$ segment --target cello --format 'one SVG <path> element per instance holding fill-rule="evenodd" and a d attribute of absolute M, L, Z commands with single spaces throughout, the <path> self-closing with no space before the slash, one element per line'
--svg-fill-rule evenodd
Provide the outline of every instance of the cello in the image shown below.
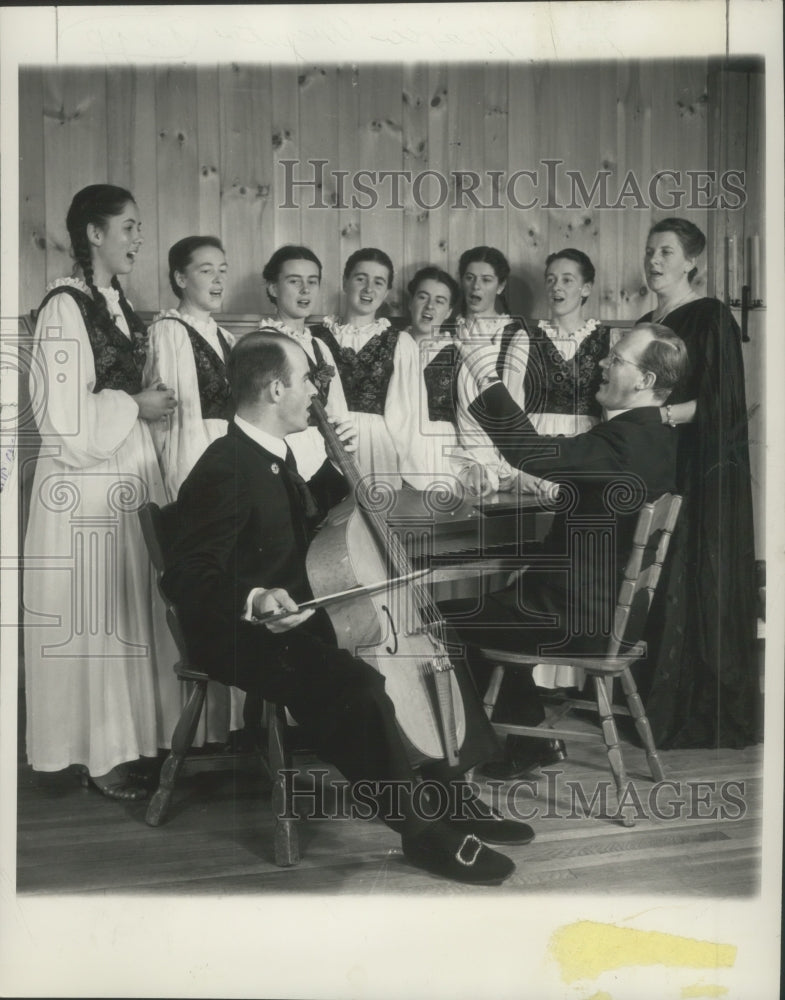
<path fill-rule="evenodd" d="M 439 759 L 454 767 L 460 763 L 460 749 L 467 736 L 467 713 L 445 636 L 446 628 L 426 587 L 415 579 L 404 586 L 395 583 L 386 591 L 363 595 L 358 600 L 336 603 L 327 608 L 339 645 L 367 662 L 385 676 L 385 688 L 396 709 L 396 717 L 414 765 Z M 387 486 L 361 474 L 352 456 L 344 449 L 318 398 L 314 398 L 311 409 L 331 457 L 350 485 L 349 497 L 332 509 L 315 536 L 308 551 L 306 566 L 312 591 L 317 597 L 380 580 L 415 576 L 402 543 L 389 533 L 383 510 Z M 491 740 L 495 739 L 482 712 Z"/>

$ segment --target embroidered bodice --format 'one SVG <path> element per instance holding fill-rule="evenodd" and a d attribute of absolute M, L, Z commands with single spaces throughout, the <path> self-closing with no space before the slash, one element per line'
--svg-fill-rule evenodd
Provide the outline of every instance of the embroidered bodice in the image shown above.
<path fill-rule="evenodd" d="M 72 298 L 79 308 L 92 349 L 96 379 L 93 394 L 108 389 L 120 390 L 134 396 L 142 391 L 142 378 L 146 357 L 147 334 L 143 323 L 117 289 L 111 287 L 99 289 L 106 301 L 112 320 L 111 325 L 103 319 L 86 283 L 78 278 L 59 278 L 49 286 L 41 308 L 55 295 L 66 294 Z M 117 320 L 126 324 L 129 334 L 123 331 Z"/>
<path fill-rule="evenodd" d="M 322 324 L 315 324 L 311 327 L 307 326 L 302 330 L 291 327 L 282 320 L 276 317 L 265 317 L 262 322 L 260 328 L 268 327 L 276 330 L 297 341 L 303 348 L 308 356 L 311 368 L 311 378 L 318 391 L 318 397 L 322 405 L 326 405 L 329 392 L 330 383 L 335 374 L 335 368 L 327 362 L 314 335 L 321 336 L 321 332 L 325 329 Z"/>
<path fill-rule="evenodd" d="M 600 416 L 600 408 L 595 399 L 600 384 L 602 372 L 598 362 L 608 354 L 610 330 L 595 320 L 589 320 L 582 328 L 570 337 L 561 333 L 547 321 L 541 321 L 530 338 L 529 359 L 524 383 L 528 412 Z"/>
<path fill-rule="evenodd" d="M 459 358 L 457 347 L 452 343 L 448 342 L 435 354 L 423 369 L 423 377 L 426 391 L 429 420 L 455 422 L 457 399 L 455 379 Z"/>
<path fill-rule="evenodd" d="M 168 319 L 180 323 L 187 331 L 193 354 L 198 386 L 201 410 L 203 419 L 220 419 L 229 420 L 233 416 L 234 406 L 226 370 L 231 348 L 220 329 L 211 317 L 206 321 L 200 321 L 186 313 L 181 313 L 174 308 L 158 315 L 156 319 Z M 220 356 L 216 351 L 214 344 L 220 349 Z"/>
<path fill-rule="evenodd" d="M 366 327 L 358 328 L 348 324 L 338 324 L 333 317 L 327 317 L 319 329 L 318 335 L 330 348 L 338 369 L 349 409 L 353 411 L 383 415 L 389 386 L 394 370 L 394 355 L 400 332 L 391 328 L 388 319 L 378 320 Z"/>

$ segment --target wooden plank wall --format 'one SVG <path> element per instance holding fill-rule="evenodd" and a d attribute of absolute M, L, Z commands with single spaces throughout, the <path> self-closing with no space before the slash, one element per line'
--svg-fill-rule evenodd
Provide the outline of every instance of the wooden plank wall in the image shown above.
<path fill-rule="evenodd" d="M 749 311 L 747 327 L 748 341 L 743 344 L 743 351 L 755 525 L 756 557 L 764 560 L 766 552 L 765 486 L 766 482 L 766 400 L 765 396 L 767 291 L 765 279 L 766 221 L 763 175 L 765 148 L 763 129 L 764 83 L 763 61 L 740 59 L 730 66 L 712 67 L 709 74 L 709 104 L 712 113 L 709 120 L 708 141 L 712 161 L 719 170 L 742 169 L 746 174 L 748 199 L 743 211 L 735 210 L 711 212 L 707 234 L 710 251 L 717 263 L 715 289 L 717 295 L 727 299 L 728 286 L 727 236 L 734 236 L 737 242 L 739 274 L 735 295 L 739 296 L 742 276 L 745 282 L 749 280 L 750 238 L 760 237 L 761 268 L 754 285 L 764 304 Z M 741 326 L 741 310 L 735 307 L 733 312 Z"/>
<path fill-rule="evenodd" d="M 546 253 L 571 244 L 590 254 L 598 271 L 592 311 L 602 318 L 634 319 L 652 305 L 643 283 L 641 261 L 646 229 L 664 210 L 548 207 L 543 160 L 562 160 L 551 204 L 570 206 L 571 190 L 565 170 L 580 170 L 589 187 L 598 170 L 608 170 L 610 201 L 616 201 L 624 177 L 632 170 L 645 188 L 656 169 L 703 169 L 710 165 L 706 61 L 653 63 L 295 66 L 237 65 L 155 68 L 27 68 L 20 71 L 21 307 L 28 310 L 40 301 L 47 281 L 70 270 L 64 219 L 71 195 L 84 184 L 109 180 L 134 190 L 143 218 L 146 243 L 127 290 L 139 309 L 152 310 L 174 304 L 166 278 L 166 251 L 173 241 L 194 232 L 212 232 L 224 239 L 232 272 L 226 313 L 269 311 L 260 276 L 265 260 L 281 242 L 301 241 L 313 247 L 325 263 L 321 312 L 338 310 L 340 277 L 345 256 L 361 245 L 386 248 L 397 266 L 390 310 L 405 310 L 405 285 L 419 266 L 435 262 L 455 273 L 461 251 L 480 242 L 497 246 L 508 255 L 513 270 L 508 297 L 511 310 L 543 315 L 541 277 Z M 376 183 L 380 204 L 367 210 L 350 205 L 350 174 L 360 170 L 436 171 L 449 179 L 450 201 L 428 210 L 415 202 L 411 185 L 401 184 L 400 208 L 382 207 L 391 192 L 390 180 Z M 521 202 L 539 195 L 539 205 L 526 211 L 510 206 L 502 183 L 499 208 L 450 207 L 461 183 L 449 174 L 458 169 L 486 174 L 475 195 L 488 205 L 493 194 L 489 172 L 538 171 L 537 189 L 524 176 L 515 188 Z M 294 192 L 299 207 L 285 208 L 283 160 L 326 160 L 322 190 Z M 440 190 L 433 175 L 421 187 L 421 200 L 433 204 Z M 681 212 L 706 230 L 707 210 Z M 296 176 L 310 176 L 312 170 L 302 161 Z"/>

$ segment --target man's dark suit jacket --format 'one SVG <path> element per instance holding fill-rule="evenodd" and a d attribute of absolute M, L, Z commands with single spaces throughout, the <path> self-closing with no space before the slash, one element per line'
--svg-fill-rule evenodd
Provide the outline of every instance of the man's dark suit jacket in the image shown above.
<path fill-rule="evenodd" d="M 176 604 L 192 660 L 213 678 L 245 688 L 259 670 L 260 650 L 279 652 L 286 640 L 263 627 L 240 621 L 248 594 L 254 587 L 284 587 L 298 604 L 313 597 L 305 571 L 305 556 L 316 522 L 347 493 L 345 481 L 328 460 L 308 483 L 320 513 L 310 519 L 306 517 L 300 492 L 284 461 L 260 446 L 231 422 L 226 436 L 215 440 L 205 451 L 181 487 L 178 497 L 178 527 L 162 583 L 166 593 Z"/>
<path fill-rule="evenodd" d="M 297 628 L 275 635 L 265 627 L 241 620 L 247 596 L 254 587 L 284 588 L 298 604 L 313 597 L 306 573 L 306 554 L 316 523 L 348 492 L 344 478 L 327 460 L 308 484 L 319 513 L 307 518 L 300 484 L 290 475 L 284 461 L 264 449 L 231 423 L 226 436 L 211 443 L 180 489 L 177 504 L 179 523 L 162 583 L 167 595 L 175 602 L 191 660 L 213 678 L 286 704 L 315 737 L 314 746 L 347 775 L 364 776 L 382 741 L 385 753 L 404 749 L 395 727 L 393 703 L 366 723 L 356 717 L 351 724 L 362 731 L 362 740 L 352 742 L 350 725 L 340 713 L 362 685 L 385 689 L 382 675 L 346 651 L 338 650 L 330 620 L 323 608 Z M 464 668 L 456 674 L 463 695 L 467 732 L 456 774 L 487 758 L 496 750 L 495 738 Z M 348 743 L 336 748 L 343 727 Z M 429 762 L 434 775 L 441 762 Z"/>
<path fill-rule="evenodd" d="M 539 553 L 535 553 L 522 586 L 526 607 L 534 614 L 556 616 L 561 625 L 553 631 L 532 626 L 528 633 L 535 647 L 545 641 L 561 642 L 555 633 L 562 632 L 568 651 L 603 652 L 607 644 L 621 575 L 629 554 L 639 507 L 676 488 L 676 430 L 662 423 L 658 406 L 629 409 L 575 437 L 540 436 L 500 382 L 481 392 L 469 409 L 510 464 L 529 473 L 561 483 L 561 509 Z M 569 561 L 570 570 L 557 568 L 558 559 Z"/>

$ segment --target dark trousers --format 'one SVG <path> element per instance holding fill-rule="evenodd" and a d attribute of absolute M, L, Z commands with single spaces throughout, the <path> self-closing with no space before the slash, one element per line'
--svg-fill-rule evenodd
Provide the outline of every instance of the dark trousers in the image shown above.
<path fill-rule="evenodd" d="M 478 690 L 482 695 L 487 688 L 495 665 L 479 655 L 479 648 L 491 648 L 530 653 L 546 650 L 563 642 L 565 634 L 563 616 L 554 614 L 552 607 L 537 607 L 537 590 L 533 588 L 533 598 L 523 608 L 519 602 L 517 584 L 483 596 L 478 600 L 466 598 L 441 602 L 438 609 L 466 644 L 467 659 Z M 544 720 L 545 712 L 530 669 L 525 668 L 505 670 L 493 716 L 493 722 L 536 726 Z M 552 616 L 552 623 L 537 622 L 544 615 Z M 533 580 L 535 574 L 526 574 Z"/>
<path fill-rule="evenodd" d="M 385 691 L 384 677 L 362 660 L 337 647 L 332 626 L 325 612 L 317 612 L 307 623 L 278 637 L 275 654 L 261 656 L 257 671 L 244 671 L 237 679 L 251 697 L 259 697 L 285 704 L 312 744 L 320 758 L 335 765 L 350 782 L 366 781 L 403 783 L 403 793 L 398 797 L 403 821 L 385 814 L 380 817 L 398 832 L 414 834 L 431 822 L 418 817 L 408 802 L 407 790 L 420 781 L 419 769 L 431 779 L 446 782 L 460 779 L 464 770 L 494 754 L 496 741 L 470 683 L 464 703 L 468 731 L 458 767 L 450 768 L 442 760 L 417 769 L 396 721 L 395 708 Z M 384 807 L 385 795 L 380 797 L 380 807 Z"/>

